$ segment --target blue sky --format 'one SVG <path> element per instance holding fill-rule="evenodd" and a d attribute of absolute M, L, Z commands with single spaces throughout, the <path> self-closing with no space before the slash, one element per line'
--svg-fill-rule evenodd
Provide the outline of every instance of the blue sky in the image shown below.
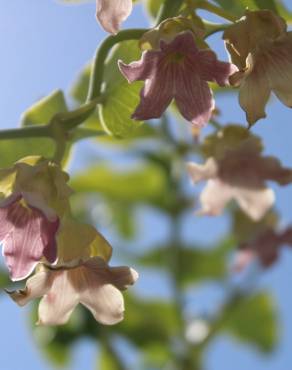
<path fill-rule="evenodd" d="M 1 128 L 16 127 L 19 121 L 21 113 L 39 98 L 58 88 L 68 89 L 78 72 L 93 55 L 98 44 L 105 35 L 96 22 L 94 16 L 95 7 L 93 2 L 78 6 L 63 6 L 52 0 L 11 0 L 1 3 L 0 22 L 0 43 L 1 47 L 0 70 L 0 98 Z M 236 370 L 287 370 L 291 363 L 292 321 L 291 309 L 292 301 L 289 279 L 292 263 L 292 253 L 287 251 L 282 254 L 281 261 L 261 278 L 260 285 L 270 289 L 278 307 L 280 324 L 280 337 L 279 346 L 273 355 L 264 357 L 259 355 L 248 347 L 240 346 L 224 337 L 217 338 L 211 345 L 206 356 L 206 369 L 211 370 L 234 370 L 236 363 Z M 25 368 L 52 370 L 36 348 L 27 320 L 27 309 L 20 309 L 4 295 L 0 295 L 0 322 L 1 370 L 21 370 Z M 292 166 L 291 140 L 292 134 L 291 111 L 275 100 L 267 109 L 268 119 L 260 122 L 255 126 L 254 131 L 264 137 L 267 153 L 278 156 L 284 164 Z M 70 369 L 92 368 L 95 361 L 95 345 L 86 342 L 80 345 L 74 356 L 73 364 Z M 225 96 L 218 99 L 225 118 L 227 122 L 244 122 L 244 116 L 237 103 L 236 97 Z M 186 232 L 198 233 L 200 239 L 206 240 L 205 234 L 209 228 L 214 226 L 214 237 L 224 229 L 225 221 L 221 220 L 216 230 L 215 220 L 206 219 L 192 219 Z M 285 222 L 292 221 L 292 186 L 278 190 L 277 203 Z M 140 27 L 144 25 L 141 9 L 139 7 L 126 23 L 126 27 Z M 81 157 L 74 162 L 76 168 L 82 163 L 82 156 L 86 156 L 86 143 L 78 145 L 75 158 Z M 146 286 L 152 283 L 150 278 L 142 276 L 139 285 Z M 221 45 L 217 50 L 222 58 L 227 58 Z M 148 216 L 148 227 L 154 221 Z"/>

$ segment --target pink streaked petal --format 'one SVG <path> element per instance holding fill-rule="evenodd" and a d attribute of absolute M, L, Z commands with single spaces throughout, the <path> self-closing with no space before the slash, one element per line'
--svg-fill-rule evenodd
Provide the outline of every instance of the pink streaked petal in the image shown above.
<path fill-rule="evenodd" d="M 197 55 L 198 51 L 193 35 L 191 32 L 187 31 L 177 35 L 170 43 L 168 43 L 163 40 L 160 41 L 160 48 L 163 52 L 168 54 L 173 52 L 177 53 L 181 53 L 185 55 L 190 54 Z"/>
<path fill-rule="evenodd" d="M 48 221 L 46 218 L 43 218 L 41 225 L 41 236 L 44 247 L 43 255 L 46 258 L 48 262 L 52 264 L 56 262 L 57 260 L 57 255 L 56 234 L 59 229 L 60 223 L 59 219 L 53 222 Z"/>
<path fill-rule="evenodd" d="M 206 125 L 211 117 L 215 104 L 211 91 L 206 81 L 203 81 L 198 74 L 187 73 L 187 71 L 183 68 L 178 68 L 176 72 L 175 85 L 175 101 L 180 112 L 184 118 L 200 128 Z"/>
<path fill-rule="evenodd" d="M 133 119 L 141 120 L 145 120 L 155 118 L 160 118 L 163 113 L 166 109 L 170 103 L 173 97 L 174 75 L 173 66 L 169 65 L 157 72 L 156 78 L 147 79 L 143 88 L 140 93 L 141 100 L 138 106 L 132 116 Z"/>
<path fill-rule="evenodd" d="M 69 319 L 71 314 L 79 301 L 79 296 L 70 281 L 70 271 L 60 271 L 52 273 L 54 274 L 51 287 L 47 294 L 43 297 L 39 305 L 38 314 L 39 314 L 39 318 L 38 325 L 61 325 L 66 323 Z"/>
<path fill-rule="evenodd" d="M 140 80 L 145 80 L 149 78 L 153 74 L 153 70 L 155 70 L 158 62 L 161 57 L 161 53 L 157 51 L 144 51 L 140 60 L 139 61 L 135 61 L 129 64 L 125 64 L 120 59 L 118 62 L 118 66 L 121 72 L 128 81 L 130 83 Z"/>
<path fill-rule="evenodd" d="M 227 203 L 232 199 L 233 195 L 233 189 L 219 180 L 215 179 L 207 180 L 207 184 L 204 189 L 200 195 L 200 200 L 202 207 L 198 214 L 203 214 L 215 216 L 220 215 L 223 211 Z"/>
<path fill-rule="evenodd" d="M 216 54 L 211 50 L 200 50 L 198 55 L 199 63 L 197 62 L 198 67 L 201 78 L 207 81 L 211 81 L 216 82 L 221 86 L 225 86 L 229 84 L 229 79 L 230 75 L 238 71 L 237 67 L 230 63 L 226 62 L 222 62 L 218 60 Z"/>
<path fill-rule="evenodd" d="M 96 0 L 96 16 L 99 21 L 104 29 L 108 32 L 114 34 L 118 32 L 121 24 L 130 14 L 132 10 L 132 0 Z"/>
<path fill-rule="evenodd" d="M 255 221 L 259 221 L 273 205 L 275 200 L 275 196 L 273 190 L 268 188 L 252 189 L 241 188 L 237 187 L 239 188 L 234 188 L 234 197 L 237 201 L 240 207 L 249 217 Z"/>
<path fill-rule="evenodd" d="M 48 233 L 52 232 L 52 228 L 48 228 L 44 229 L 43 225 L 48 222 L 43 214 L 39 211 L 33 208 L 26 208 L 17 201 L 7 208 L 0 211 L 6 213 L 6 218 L 2 220 L 1 224 L 3 228 L 10 228 L 9 232 L 8 232 L 3 240 L 3 256 L 4 254 L 6 264 L 10 272 L 11 278 L 14 281 L 21 280 L 29 276 L 37 264 L 43 256 L 45 247 L 47 249 L 49 245 L 44 245 L 43 239 L 50 242 L 55 236 Z M 51 258 L 55 255 L 56 251 L 45 252 Z M 56 246 L 49 243 L 52 249 L 56 248 Z"/>

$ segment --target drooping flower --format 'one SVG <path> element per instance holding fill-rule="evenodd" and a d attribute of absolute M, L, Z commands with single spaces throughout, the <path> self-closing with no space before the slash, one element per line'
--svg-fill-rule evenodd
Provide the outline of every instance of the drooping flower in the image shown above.
<path fill-rule="evenodd" d="M 1 196 L 0 205 L 0 240 L 2 243 L 4 257 L 12 280 L 21 280 L 30 275 L 38 262 L 44 258 L 50 263 L 55 263 L 57 259 L 56 236 L 60 222 L 60 218 L 69 207 L 68 198 L 71 193 L 71 189 L 67 186 L 68 176 L 55 165 L 47 161 L 42 160 L 38 157 L 28 157 L 16 163 L 12 168 L 8 169 L 0 170 L 0 192 Z"/>
<path fill-rule="evenodd" d="M 288 245 L 292 247 L 292 229 L 291 227 L 281 232 L 278 232 L 272 229 L 268 228 L 249 243 L 245 243 L 241 245 L 239 250 L 236 254 L 235 259 L 233 266 L 233 271 L 239 272 L 246 268 L 250 263 L 256 259 L 258 259 L 261 264 L 264 268 L 268 268 L 272 265 L 278 260 L 281 247 Z"/>
<path fill-rule="evenodd" d="M 13 300 L 21 306 L 25 305 L 31 300 L 42 296 L 38 311 L 39 319 L 38 324 L 45 325 L 61 325 L 66 323 L 77 304 L 80 303 L 90 310 L 96 320 L 101 323 L 107 325 L 112 325 L 118 323 L 123 319 L 124 307 L 123 297 L 120 291 L 125 289 L 130 285 L 134 284 L 138 277 L 137 271 L 127 267 L 109 267 L 105 261 L 99 257 L 95 257 L 81 263 L 75 267 L 66 269 L 52 270 L 43 267 L 32 277 L 28 279 L 25 290 L 15 291 L 9 293 Z"/>
<path fill-rule="evenodd" d="M 265 107 L 272 91 L 287 107 L 292 107 L 292 32 L 287 32 L 287 26 L 284 20 L 269 10 L 259 10 L 257 11 L 246 11 L 245 16 L 225 31 L 223 37 L 231 57 L 232 62 L 238 67 L 239 71 L 234 73 L 230 78 L 230 83 L 234 86 L 240 86 L 239 97 L 239 101 L 242 108 L 246 113 L 247 120 L 251 126 L 258 120 L 266 116 Z"/>
<path fill-rule="evenodd" d="M 160 41 L 160 50 L 148 50 L 143 52 L 142 57 L 140 61 L 133 62 L 128 65 L 119 60 L 119 67 L 122 73 L 127 79 L 129 83 L 140 80 L 146 82 L 140 94 L 141 98 L 140 103 L 132 116 L 133 119 L 144 120 L 161 117 L 161 116 L 173 99 L 174 99 L 179 110 L 183 117 L 187 120 L 198 126 L 204 126 L 210 118 L 214 107 L 214 102 L 211 89 L 208 85 L 207 81 L 213 81 L 221 86 L 225 86 L 233 69 L 231 64 L 219 61 L 214 52 L 208 49 L 199 50 L 195 43 L 193 34 L 189 31 L 178 34 L 172 41 L 168 43 L 163 40 Z"/>
<path fill-rule="evenodd" d="M 122 22 L 127 19 L 130 14 L 132 10 L 132 0 L 96 0 L 96 15 L 97 19 L 101 24 L 104 29 L 108 32 L 114 34 L 118 32 Z"/>
<path fill-rule="evenodd" d="M 275 181 L 282 185 L 292 182 L 292 170 L 282 167 L 279 161 L 273 157 L 263 157 L 256 138 L 251 137 L 231 149 L 227 146 L 220 156 L 208 158 L 205 164 L 188 163 L 187 166 L 189 173 L 194 183 L 207 180 L 207 184 L 200 195 L 200 199 L 202 206 L 201 214 L 218 215 L 222 213 L 227 203 L 232 200 L 236 200 L 239 206 L 248 216 L 254 220 L 260 220 L 272 206 L 274 202 L 274 191 L 266 186 L 266 181 L 271 180 Z M 224 140 L 224 131 L 219 134 L 218 140 Z M 219 151 L 219 145 L 215 151 Z"/>

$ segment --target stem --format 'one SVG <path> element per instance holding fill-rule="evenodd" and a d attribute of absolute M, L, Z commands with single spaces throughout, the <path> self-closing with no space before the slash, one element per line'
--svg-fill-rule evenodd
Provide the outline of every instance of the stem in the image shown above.
<path fill-rule="evenodd" d="M 116 349 L 112 342 L 110 337 L 106 331 L 104 330 L 102 334 L 102 343 L 104 347 L 104 349 L 109 355 L 111 359 L 115 366 L 115 369 L 120 370 L 127 370 L 127 367 L 125 366 Z"/>
<path fill-rule="evenodd" d="M 131 40 L 139 40 L 142 36 L 148 29 L 129 29 L 127 30 L 121 30 L 118 34 L 110 36 L 106 38 L 98 49 L 95 56 L 91 73 L 87 102 L 90 102 L 95 99 L 100 97 L 101 93 L 105 63 L 105 62 L 112 47 L 116 44 L 122 41 Z"/>
<path fill-rule="evenodd" d="M 236 22 L 238 18 L 224 9 L 221 8 L 215 5 L 210 3 L 207 1 L 201 0 L 203 1 L 196 2 L 195 5 L 196 8 L 206 10 L 214 14 L 219 16 L 219 17 L 223 18 L 232 22 Z"/>
<path fill-rule="evenodd" d="M 157 25 L 159 25 L 163 20 L 176 16 L 180 9 L 184 1 L 185 0 L 165 0 L 160 10 L 157 21 Z"/>
<path fill-rule="evenodd" d="M 48 125 L 37 125 L 35 126 L 30 126 L 12 129 L 2 130 L 0 132 L 0 140 L 11 139 L 31 138 L 34 137 L 51 137 L 51 134 L 50 129 Z"/>

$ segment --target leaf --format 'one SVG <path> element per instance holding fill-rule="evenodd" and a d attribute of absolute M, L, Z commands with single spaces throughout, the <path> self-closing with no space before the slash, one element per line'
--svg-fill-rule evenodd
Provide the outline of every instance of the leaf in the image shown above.
<path fill-rule="evenodd" d="M 234 243 L 232 239 L 226 239 L 215 249 L 190 248 L 183 246 L 178 247 L 174 245 L 174 246 L 159 247 L 139 258 L 137 262 L 145 266 L 155 267 L 164 269 L 168 272 L 170 268 L 174 268 L 172 263 L 173 255 L 175 252 L 176 265 L 179 269 L 177 273 L 177 277 L 181 283 L 186 285 L 200 282 L 202 280 L 216 280 L 224 278 L 226 275 L 226 259 L 227 255 Z"/>
<path fill-rule="evenodd" d="M 257 349 L 263 352 L 271 352 L 274 348 L 277 342 L 278 333 L 277 332 L 277 323 L 274 303 L 270 295 L 263 292 L 246 299 L 241 299 L 239 303 L 234 311 L 229 312 L 224 328 L 227 332 L 241 341 L 256 346 Z"/>
<path fill-rule="evenodd" d="M 90 75 L 92 66 L 89 62 L 82 70 L 77 77 L 76 81 L 75 82 L 71 88 L 70 94 L 76 101 L 80 103 L 84 103 L 86 100 L 88 91 Z"/>
<path fill-rule="evenodd" d="M 132 134 L 136 128 L 140 126 L 142 123 L 131 119 L 131 115 L 134 111 L 140 99 L 139 92 L 144 82 L 136 82 L 133 84 L 129 84 L 121 74 L 118 68 L 117 62 L 120 59 L 127 63 L 140 58 L 141 53 L 137 41 L 127 41 L 122 43 L 116 48 L 107 64 L 106 64 L 104 77 L 105 87 L 103 94 L 104 98 L 102 105 L 99 105 L 99 117 L 103 127 L 109 133 L 115 136 L 122 137 L 126 137 Z"/>
<path fill-rule="evenodd" d="M 0 273 L 0 288 L 1 290 L 8 287 L 10 283 L 10 281 L 7 273 L 5 273 L 1 268 Z"/>
<path fill-rule="evenodd" d="M 21 125 L 24 126 L 34 125 L 47 124 L 56 113 L 64 112 L 68 111 L 63 92 L 60 90 L 56 90 L 49 95 L 43 98 L 30 107 L 27 111 L 23 113 L 21 120 Z"/>
<path fill-rule="evenodd" d="M 53 156 L 54 150 L 54 141 L 48 138 L 23 138 L 19 139 L 1 140 L 0 151 L 0 168 L 8 167 L 14 164 L 18 160 L 26 156 L 33 155 L 38 155 L 43 156 L 47 158 Z"/>
<path fill-rule="evenodd" d="M 75 175 L 71 180 L 71 185 L 76 191 L 83 192 L 95 192 L 100 193 L 106 197 L 126 202 L 139 202 L 148 201 L 157 198 L 163 193 L 165 186 L 165 176 L 156 166 L 144 165 L 137 169 L 118 171 L 104 164 L 105 165 L 96 166 L 88 169 L 82 173 Z"/>
<path fill-rule="evenodd" d="M 103 346 L 102 345 L 99 355 L 99 357 L 97 369 L 100 370 L 120 370 L 120 368 L 113 358 L 109 350 Z"/>
<path fill-rule="evenodd" d="M 163 0 L 146 0 L 146 8 L 150 15 L 155 19 L 157 16 L 163 3 Z"/>

